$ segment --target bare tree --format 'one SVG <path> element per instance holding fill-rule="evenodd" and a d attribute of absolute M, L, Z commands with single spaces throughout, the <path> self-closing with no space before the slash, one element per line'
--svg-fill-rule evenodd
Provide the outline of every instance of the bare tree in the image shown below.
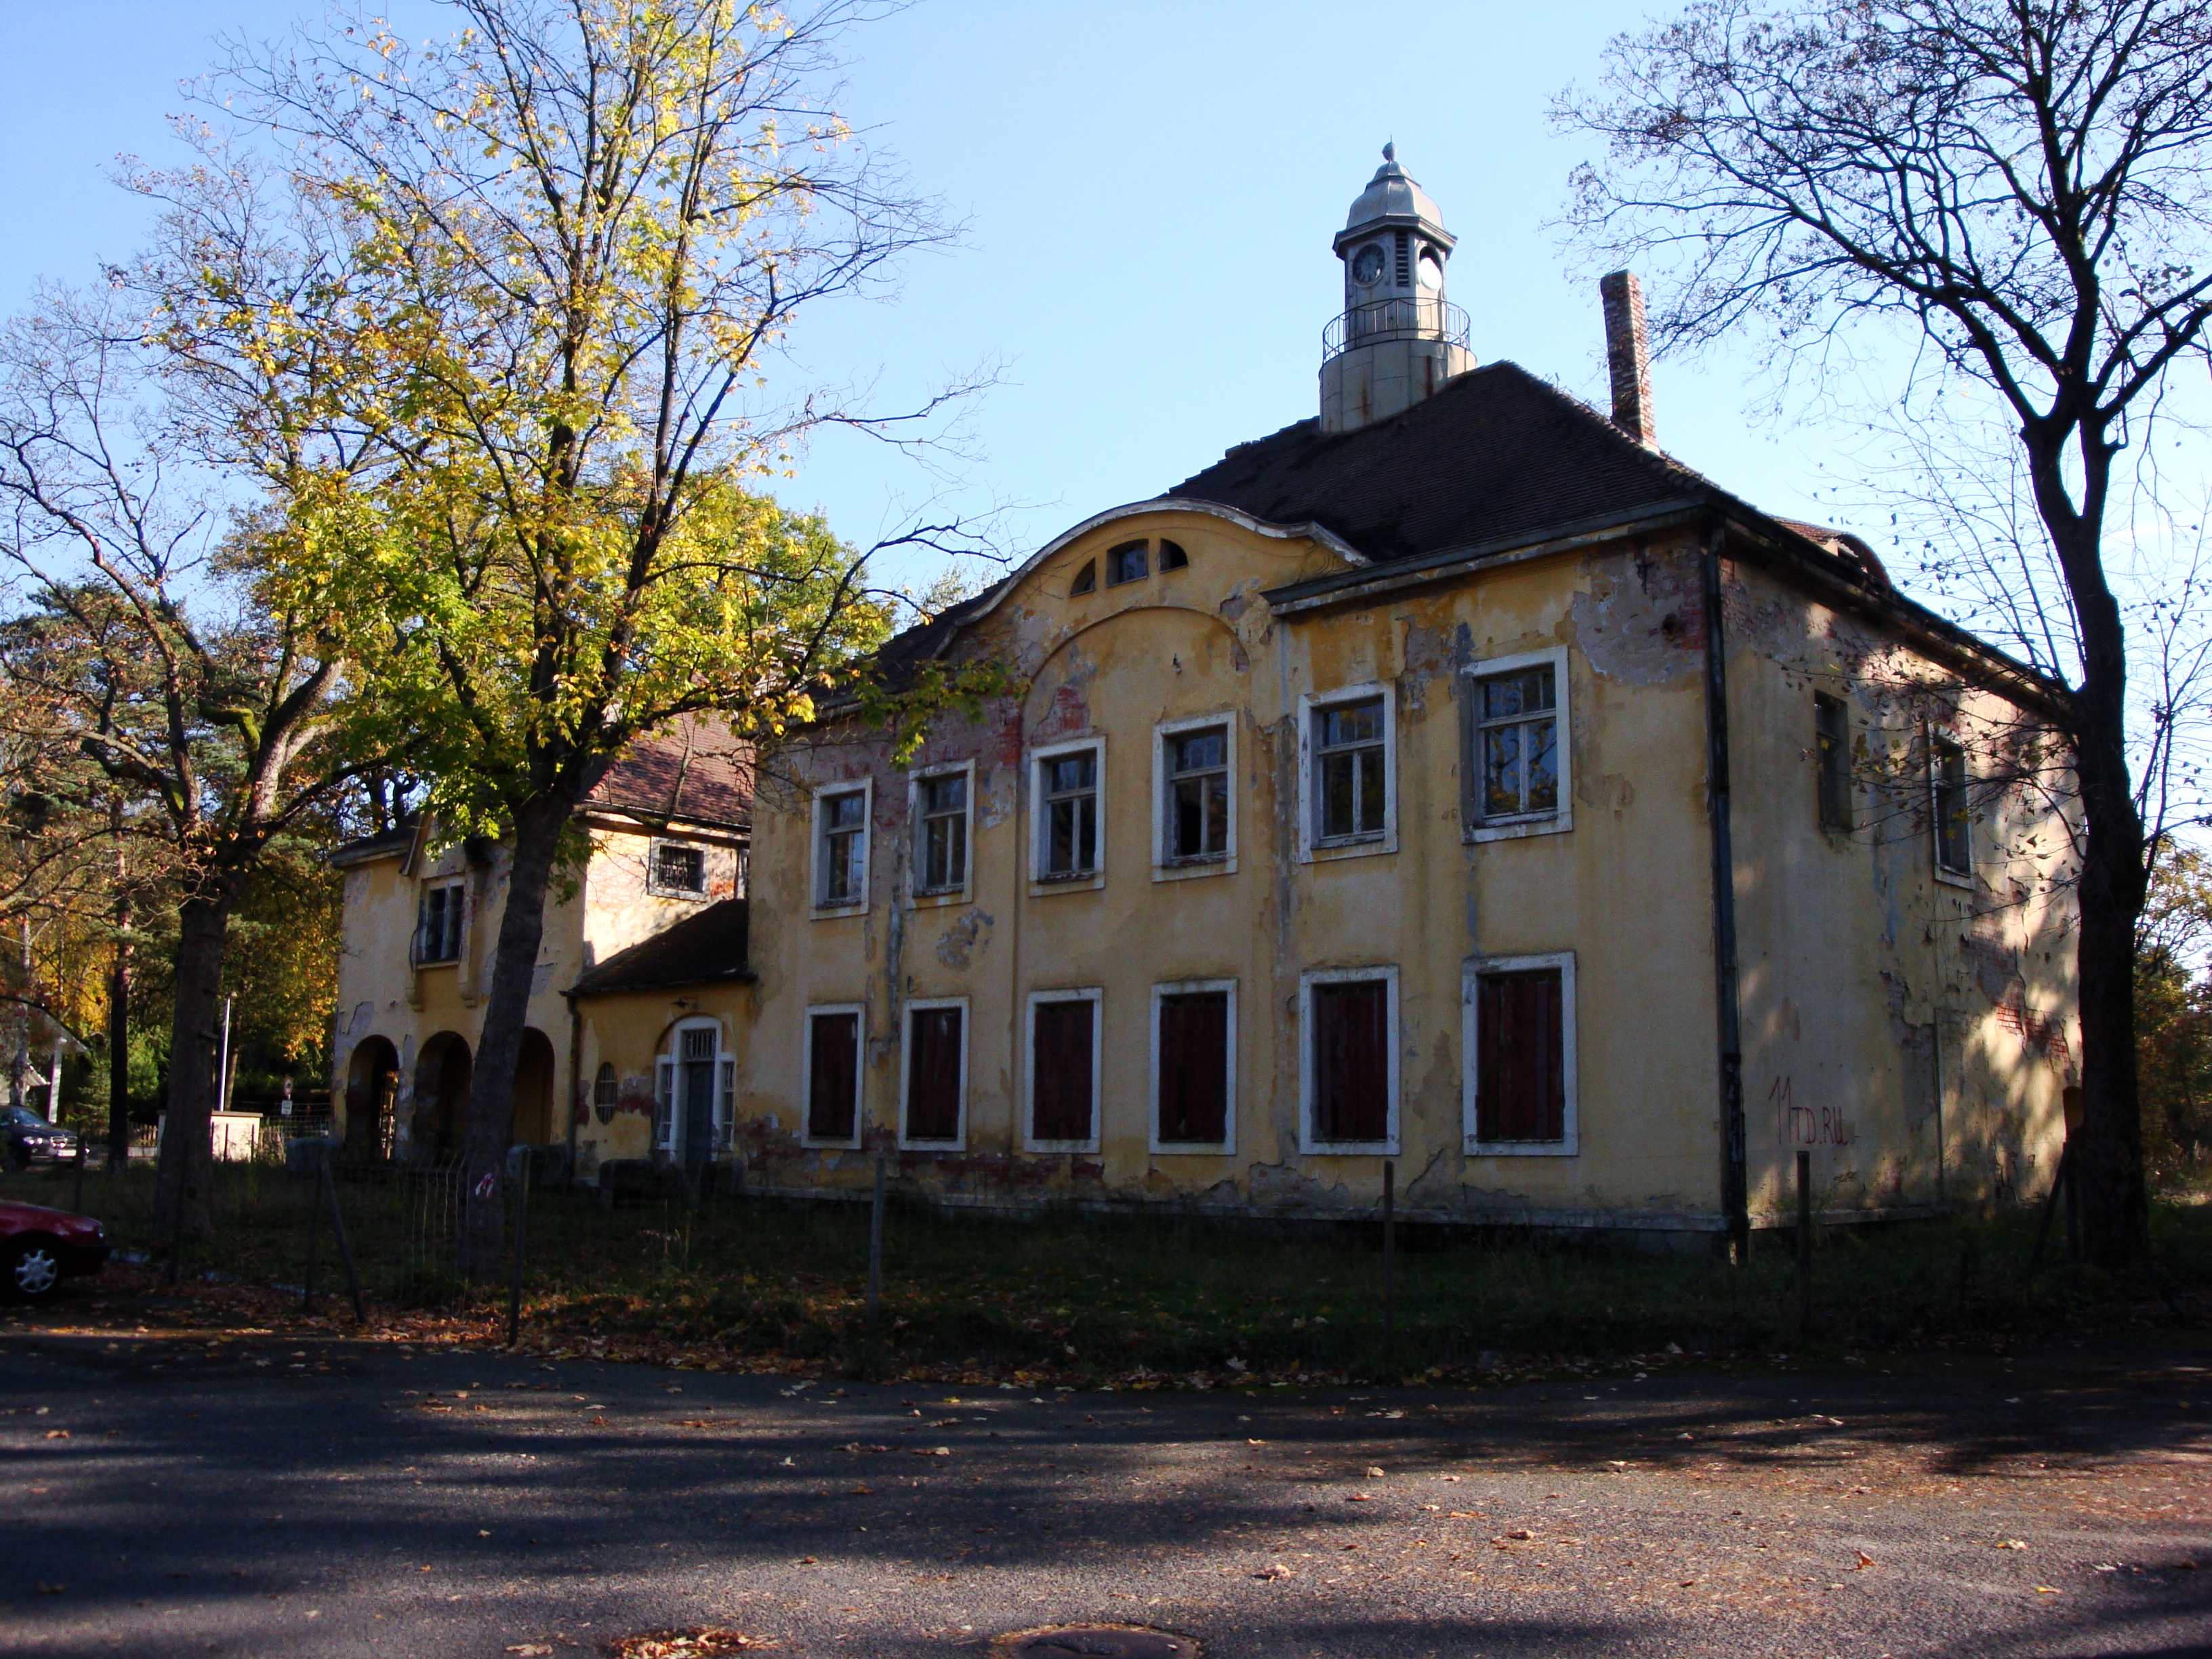
<path fill-rule="evenodd" d="M 1597 88 L 1564 93 L 1553 108 L 1561 127 L 1603 139 L 1606 156 L 1577 172 L 1568 225 L 1584 250 L 1653 268 L 1666 288 L 1654 328 L 1662 344 L 1691 348 L 1750 329 L 1762 332 L 1782 373 L 1820 375 L 1830 345 L 1855 325 L 1899 324 L 1932 349 L 1915 362 L 1988 388 L 2014 426 L 2031 499 L 2063 584 L 2074 670 L 2063 714 L 2084 810 L 2079 896 L 2085 1117 L 2075 1149 L 2092 1255 L 2110 1266 L 2136 1257 L 2148 1237 L 2132 1013 L 2135 935 L 2153 851 L 2130 769 L 2130 627 L 2107 559 L 2118 457 L 2148 428 L 2176 364 L 2204 355 L 2212 307 L 2212 29 L 2201 0 L 1901 0 L 1770 5 L 1708 0 L 1666 23 L 1611 42 Z"/>

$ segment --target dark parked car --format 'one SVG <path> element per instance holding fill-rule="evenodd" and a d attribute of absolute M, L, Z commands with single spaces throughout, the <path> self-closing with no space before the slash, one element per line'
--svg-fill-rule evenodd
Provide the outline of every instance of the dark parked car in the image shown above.
<path fill-rule="evenodd" d="M 55 1294 L 64 1276 L 98 1273 L 110 1252 L 102 1224 L 90 1218 L 29 1204 L 0 1202 L 0 1293 L 19 1299 L 42 1300 Z"/>
<path fill-rule="evenodd" d="M 21 1170 L 37 1161 L 72 1162 L 78 1157 L 79 1136 L 75 1131 L 52 1124 L 36 1112 L 21 1106 L 0 1109 L 0 1136 L 9 1160 Z"/>

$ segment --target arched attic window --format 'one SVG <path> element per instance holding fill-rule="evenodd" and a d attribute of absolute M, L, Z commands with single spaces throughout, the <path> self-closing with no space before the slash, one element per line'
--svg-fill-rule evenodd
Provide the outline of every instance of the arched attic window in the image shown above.
<path fill-rule="evenodd" d="M 1163 538 L 1159 544 L 1158 566 L 1159 570 L 1164 571 L 1187 568 L 1189 562 L 1188 555 L 1180 544 L 1171 540 Z"/>
<path fill-rule="evenodd" d="M 1097 591 L 1097 579 L 1096 560 L 1085 562 L 1077 574 L 1070 591 L 1072 595 L 1086 594 Z"/>
<path fill-rule="evenodd" d="M 1140 540 L 1123 544 L 1110 550 L 1107 555 L 1107 582 L 1110 586 L 1143 579 L 1148 573 L 1148 543 Z"/>

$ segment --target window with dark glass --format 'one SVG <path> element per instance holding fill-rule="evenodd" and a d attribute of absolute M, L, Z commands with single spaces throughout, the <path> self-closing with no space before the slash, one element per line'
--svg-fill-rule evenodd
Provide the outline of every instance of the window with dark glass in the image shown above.
<path fill-rule="evenodd" d="M 1147 546 L 1145 542 L 1138 541 L 1122 544 L 1109 550 L 1107 555 L 1107 583 L 1111 586 L 1143 579 L 1148 574 Z"/>
<path fill-rule="evenodd" d="M 923 892 L 942 892 L 960 890 L 967 883 L 967 836 L 968 777 L 964 773 L 925 777 L 918 785 L 921 845 L 918 850 Z"/>
<path fill-rule="evenodd" d="M 1553 815 L 1559 811 L 1558 750 L 1555 669 L 1549 664 L 1477 678 L 1474 687 L 1476 722 L 1475 742 L 1476 814 L 1486 822 Z"/>
<path fill-rule="evenodd" d="M 1072 585 L 1071 593 L 1076 595 L 1088 594 L 1096 591 L 1097 585 L 1097 563 L 1094 560 L 1085 562 L 1079 568 Z"/>
<path fill-rule="evenodd" d="M 1228 852 L 1230 810 L 1227 727 L 1219 726 L 1168 734 L 1164 738 L 1167 792 L 1166 856 L 1170 861 L 1200 861 L 1224 858 Z"/>
<path fill-rule="evenodd" d="M 823 796 L 821 805 L 820 904 L 833 906 L 857 903 L 862 892 L 866 854 L 866 792 L 857 790 Z"/>
<path fill-rule="evenodd" d="M 1848 710 L 1842 700 L 1817 693 L 1814 699 L 1818 818 L 1822 830 L 1849 832 L 1852 826 L 1850 782 L 1850 743 Z"/>
<path fill-rule="evenodd" d="M 595 1074 L 592 1091 L 592 1106 L 601 1124 L 610 1121 L 618 1098 L 618 1080 L 617 1070 L 611 1062 L 602 1062 Z"/>
<path fill-rule="evenodd" d="M 1158 1139 L 1161 1144 L 1219 1145 L 1226 1140 L 1229 1109 L 1229 997 L 1226 990 L 1164 994 L 1158 999 Z"/>
<path fill-rule="evenodd" d="M 416 960 L 425 964 L 456 961 L 459 956 L 463 908 L 463 888 L 457 883 L 424 888 L 422 896 L 416 941 Z"/>
<path fill-rule="evenodd" d="M 845 1142 L 853 1139 L 856 1125 L 860 1048 L 860 1015 L 852 1012 L 813 1013 L 809 1016 L 808 1137 L 818 1140 Z"/>
<path fill-rule="evenodd" d="M 1476 981 L 1475 1091 L 1476 1139 L 1486 1143 L 1559 1141 L 1565 1138 L 1565 1060 L 1563 1042 L 1563 975 L 1558 968 L 1480 975 Z"/>
<path fill-rule="evenodd" d="M 1032 1090 L 1030 1139 L 1036 1141 L 1086 1142 L 1093 1139 L 1093 1067 L 1096 1002 L 1088 998 L 1040 1001 L 1032 1005 Z"/>
<path fill-rule="evenodd" d="M 905 1139 L 909 1141 L 957 1141 L 961 1126 L 961 1066 L 963 1012 L 958 1006 L 910 1010 L 910 1052 L 908 1059 Z"/>
<path fill-rule="evenodd" d="M 1158 569 L 1164 571 L 1187 568 L 1189 562 L 1188 553 L 1180 544 L 1171 540 L 1164 539 L 1159 543 L 1158 557 Z"/>
<path fill-rule="evenodd" d="M 682 894 L 697 894 L 704 891 L 704 850 L 695 847 L 664 842 L 653 848 L 653 885 L 661 891 Z"/>
<path fill-rule="evenodd" d="M 1324 842 L 1381 836 L 1385 825 L 1386 781 L 1385 702 L 1379 696 L 1313 710 L 1317 838 Z"/>
<path fill-rule="evenodd" d="M 1937 740 L 1931 749 L 1932 795 L 1936 862 L 1946 872 L 1964 875 L 1971 872 L 1972 862 L 1969 834 L 1968 779 L 1965 751 L 1956 742 Z"/>
<path fill-rule="evenodd" d="M 1389 1057 L 1388 1038 L 1389 982 L 1379 979 L 1316 983 L 1310 989 L 1312 1017 L 1311 1044 L 1313 1137 L 1318 1142 L 1373 1143 L 1389 1139 Z"/>
<path fill-rule="evenodd" d="M 1041 878 L 1047 880 L 1065 879 L 1094 874 L 1098 867 L 1098 752 L 1092 749 L 1046 757 L 1037 765 L 1042 794 Z"/>

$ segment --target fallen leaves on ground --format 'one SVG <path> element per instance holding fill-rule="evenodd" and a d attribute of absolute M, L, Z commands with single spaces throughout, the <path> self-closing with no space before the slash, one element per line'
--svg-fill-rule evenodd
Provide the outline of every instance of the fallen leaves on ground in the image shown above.
<path fill-rule="evenodd" d="M 611 1659 L 722 1659 L 723 1656 L 758 1651 L 775 1645 L 772 1641 L 747 1636 L 733 1630 L 700 1627 L 689 1630 L 671 1630 L 647 1632 L 616 1639 L 606 1644 L 602 1651 Z"/>

